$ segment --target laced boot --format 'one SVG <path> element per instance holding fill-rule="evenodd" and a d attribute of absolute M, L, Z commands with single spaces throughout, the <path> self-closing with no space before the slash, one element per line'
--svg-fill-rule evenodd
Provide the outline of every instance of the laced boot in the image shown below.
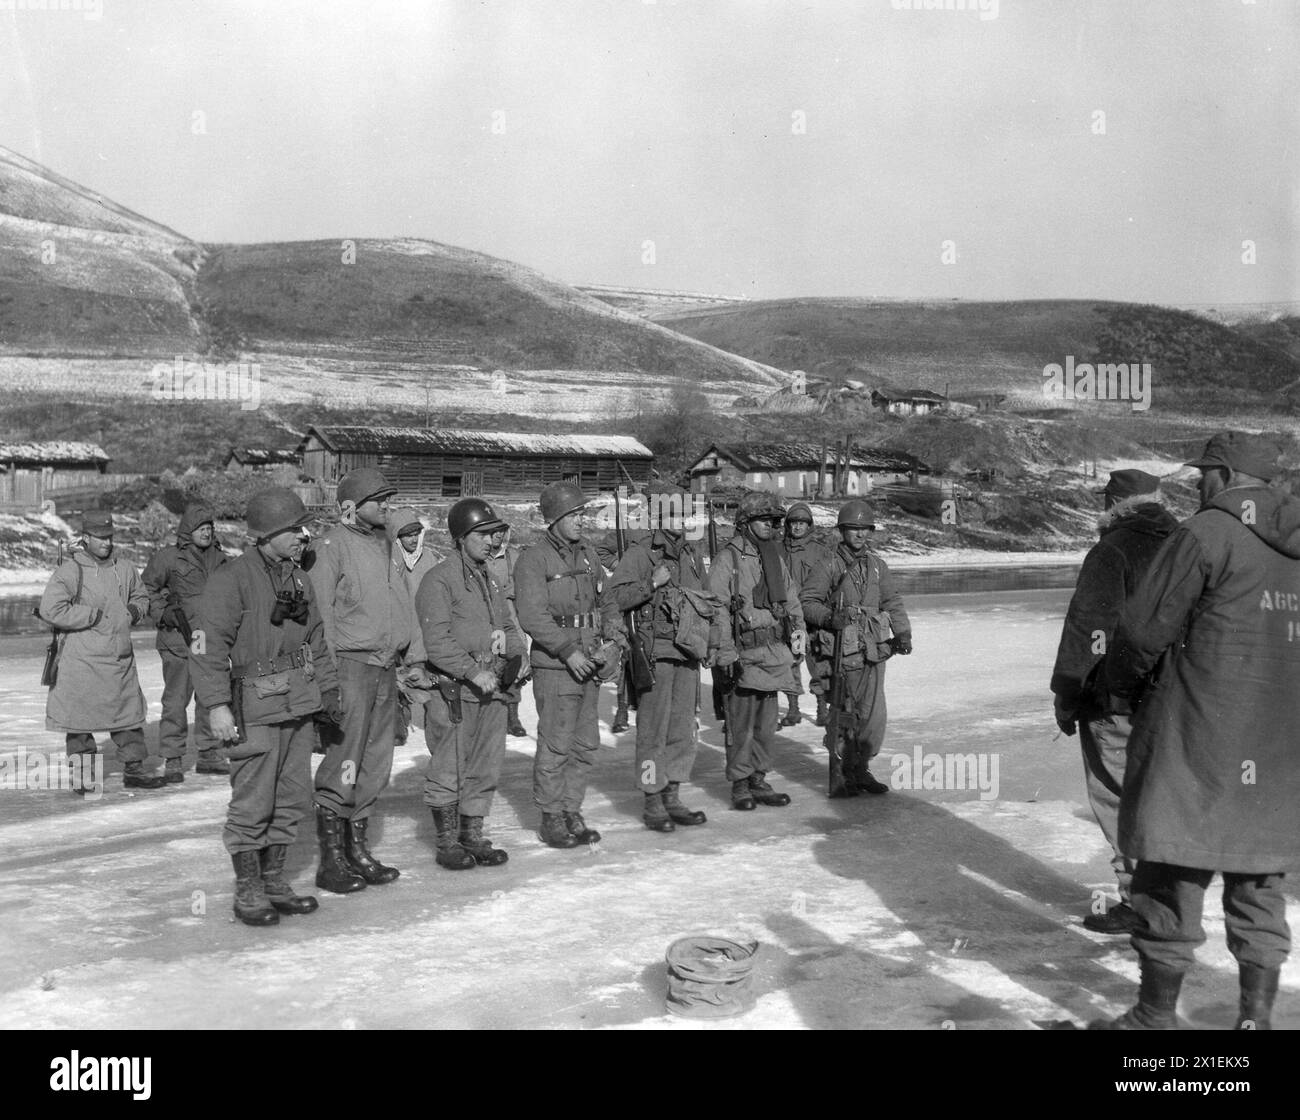
<path fill-rule="evenodd" d="M 479 865 L 488 866 L 498 866 L 507 862 L 509 853 L 501 849 L 495 848 L 483 834 L 484 817 L 461 815 L 460 820 L 459 843 L 468 852 Z"/>
<path fill-rule="evenodd" d="M 563 815 L 551 813 L 543 813 L 542 820 L 542 827 L 539 833 L 540 839 L 551 847 L 565 849 L 577 847 L 580 842 L 570 831 Z"/>
<path fill-rule="evenodd" d="M 170 758 L 165 759 L 163 778 L 164 782 L 170 784 L 179 784 L 184 782 L 183 764 L 183 758 L 178 757 Z"/>
<path fill-rule="evenodd" d="M 236 877 L 233 911 L 240 921 L 251 926 L 265 926 L 279 924 L 279 914 L 270 904 L 264 889 L 258 851 L 246 851 L 231 854 Z"/>
<path fill-rule="evenodd" d="M 1089 1023 L 1088 1030 L 1179 1030 L 1176 1012 L 1176 1004 L 1183 980 L 1183 972 L 1170 966 L 1144 960 L 1141 964 L 1141 979 L 1138 1003 L 1114 1020 L 1096 1020 Z"/>
<path fill-rule="evenodd" d="M 520 737 L 527 736 L 528 733 L 520 721 L 518 711 L 519 706 L 517 702 L 508 704 L 508 734 L 515 737 Z"/>
<path fill-rule="evenodd" d="M 797 697 L 790 694 L 788 701 L 788 706 L 785 714 L 779 722 L 779 726 L 784 727 L 791 727 L 799 724 L 802 720 L 802 714 L 799 708 Z"/>
<path fill-rule="evenodd" d="M 571 835 L 573 835 L 579 844 L 593 844 L 601 841 L 601 835 L 598 831 L 588 828 L 580 811 L 565 811 L 562 816 Z"/>
<path fill-rule="evenodd" d="M 344 853 L 344 819 L 322 806 L 316 806 L 317 831 L 320 848 L 319 866 L 316 878 L 317 887 L 335 893 L 345 894 L 365 889 L 366 881 L 362 876 L 353 872 L 348 863 Z"/>
<path fill-rule="evenodd" d="M 165 778 L 160 775 L 145 774 L 141 760 L 124 763 L 123 774 L 123 782 L 124 788 L 157 789 L 167 784 Z"/>
<path fill-rule="evenodd" d="M 619 704 L 617 707 L 614 720 L 611 726 L 611 733 L 618 734 L 628 731 L 630 725 L 629 720 L 629 712 L 627 704 Z"/>
<path fill-rule="evenodd" d="M 1253 964 L 1239 963 L 1239 979 L 1240 991 L 1239 1014 L 1235 1030 L 1271 1030 L 1271 1014 L 1280 979 L 1280 967 L 1266 968 Z"/>
<path fill-rule="evenodd" d="M 448 806 L 431 807 L 436 833 L 436 864 L 450 870 L 463 870 L 477 867 L 475 858 L 459 841 L 460 819 L 458 805 L 453 804 Z"/>
<path fill-rule="evenodd" d="M 765 772 L 756 772 L 749 777 L 749 784 L 753 799 L 759 804 L 775 807 L 783 807 L 789 805 L 791 801 L 789 795 L 775 791 L 766 781 Z"/>
<path fill-rule="evenodd" d="M 287 845 L 271 845 L 260 852 L 261 877 L 266 897 L 275 910 L 283 914 L 306 914 L 318 910 L 318 900 L 312 896 L 297 896 L 284 873 L 287 850 Z"/>
<path fill-rule="evenodd" d="M 367 837 L 369 818 L 347 820 L 345 824 L 345 857 L 349 867 L 371 885 L 382 885 L 392 882 L 400 876 L 400 871 L 394 867 L 384 865 L 374 857 L 368 848 Z"/>
<path fill-rule="evenodd" d="M 704 812 L 688 810 L 682 803 L 679 796 L 679 782 L 670 782 L 662 794 L 663 804 L 673 822 L 679 825 L 700 825 L 706 823 L 707 818 Z"/>
<path fill-rule="evenodd" d="M 754 810 L 757 804 L 751 788 L 749 779 L 741 779 L 732 783 L 731 799 L 733 809 L 744 811 Z"/>
<path fill-rule="evenodd" d="M 826 699 L 823 695 L 818 695 L 816 699 L 816 713 L 814 721 L 814 725 L 818 727 L 825 727 L 828 713 L 828 707 Z"/>
<path fill-rule="evenodd" d="M 662 793 L 646 793 L 643 820 L 647 829 L 662 832 L 674 832 L 676 827 L 665 806 Z"/>

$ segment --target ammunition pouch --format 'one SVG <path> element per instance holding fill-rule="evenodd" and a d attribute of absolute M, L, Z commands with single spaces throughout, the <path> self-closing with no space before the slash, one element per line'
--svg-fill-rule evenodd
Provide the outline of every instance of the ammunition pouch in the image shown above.
<path fill-rule="evenodd" d="M 783 642 L 782 627 L 770 626 L 742 632 L 737 636 L 737 644 L 739 649 L 751 650 L 765 645 Z"/>

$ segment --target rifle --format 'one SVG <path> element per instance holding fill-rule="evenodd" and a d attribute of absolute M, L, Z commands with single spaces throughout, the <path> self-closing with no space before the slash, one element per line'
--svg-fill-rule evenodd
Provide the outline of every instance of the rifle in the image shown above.
<path fill-rule="evenodd" d="M 725 696 L 729 688 L 732 675 L 729 670 L 715 667 L 711 670 L 712 684 L 712 698 L 715 717 L 722 722 L 726 720 Z M 716 523 L 711 500 L 707 500 L 708 523 L 707 536 L 710 570 L 717 557 L 719 549 Z M 733 636 L 735 634 L 733 621 Z"/>
<path fill-rule="evenodd" d="M 834 637 L 825 736 L 825 744 L 829 754 L 828 797 L 833 798 L 847 796 L 845 777 L 843 771 L 842 736 L 841 722 L 845 715 L 844 706 L 845 683 L 843 665 L 844 629 L 840 627 L 834 631 Z M 835 599 L 834 613 L 842 615 L 844 602 L 844 593 L 841 585 Z"/>
<path fill-rule="evenodd" d="M 193 638 L 192 629 L 186 615 L 178 591 L 172 590 L 168 594 L 167 606 L 174 609 L 174 616 L 177 620 L 176 628 L 183 638 L 187 646 L 192 645 Z"/>
<path fill-rule="evenodd" d="M 648 655 L 636 624 L 636 610 L 629 610 L 623 615 L 629 642 L 628 655 L 624 662 L 626 692 L 630 707 L 637 709 L 640 694 L 653 688 L 655 684 L 654 662 L 652 657 Z M 614 490 L 615 516 L 615 538 L 618 561 L 621 562 L 627 549 L 627 544 L 620 500 L 622 487 Z"/>
<path fill-rule="evenodd" d="M 61 655 L 63 642 L 63 632 L 51 623 L 51 639 L 45 655 L 40 682 L 43 687 L 53 688 L 57 682 L 58 662 Z M 72 602 L 79 602 L 82 587 L 83 573 L 78 565 L 78 584 Z M 63 543 L 60 539 L 58 546 L 58 567 L 63 564 Z M 32 612 L 35 617 L 43 621 L 38 607 L 34 607 Z"/>

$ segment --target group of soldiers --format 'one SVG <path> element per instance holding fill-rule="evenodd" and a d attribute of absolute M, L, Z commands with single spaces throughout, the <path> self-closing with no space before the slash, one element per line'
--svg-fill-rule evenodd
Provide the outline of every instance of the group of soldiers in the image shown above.
<path fill-rule="evenodd" d="M 109 732 L 124 762 L 124 786 L 150 790 L 184 780 L 188 704 L 194 698 L 198 773 L 229 774 L 232 792 L 223 838 L 237 876 L 233 911 L 247 925 L 265 925 L 318 908 L 317 899 L 296 894 L 284 874 L 286 852 L 313 805 L 320 851 L 316 886 L 345 894 L 400 877 L 371 852 L 368 823 L 411 719 L 422 726 L 431 757 L 423 789 L 435 827 L 437 865 L 454 870 L 504 864 L 509 855 L 484 835 L 504 759 L 507 732 L 519 733 L 519 691 L 530 679 L 537 711 L 533 790 L 544 844 L 566 850 L 601 840 L 582 812 L 599 737 L 597 706 L 601 683 L 620 678 L 636 711 L 635 773 L 646 827 L 659 833 L 706 823 L 706 815 L 681 801 L 697 753 L 702 668 L 712 668 L 717 714 L 722 717 L 731 806 L 742 812 L 791 802 L 769 783 L 782 692 L 796 714 L 801 664 L 807 665 L 823 723 L 832 647 L 842 651 L 844 795 L 886 792 L 868 768 L 884 739 L 883 661 L 911 650 L 910 623 L 884 562 L 866 547 L 874 529 L 866 502 L 845 503 L 834 550 L 810 542 L 811 510 L 800 503 L 787 513 L 773 496 L 750 492 L 739 503 L 734 537 L 708 557 L 686 533 L 685 502 L 666 505 L 657 525 L 620 548 L 589 533 L 589 498 L 571 481 L 550 484 L 539 495 L 545 535 L 521 551 L 508 545 L 508 526 L 486 500 L 463 498 L 447 514 L 451 551 L 441 558 L 424 543 L 428 530 L 413 509 L 391 508 L 396 488 L 375 468 L 349 472 L 337 486 L 338 520 L 313 541 L 306 527 L 314 518 L 293 491 L 272 487 L 251 497 L 246 511 L 250 547 L 233 559 L 215 543 L 213 509 L 197 502 L 184 510 L 176 545 L 156 553 L 141 580 L 128 560 L 113 554 L 111 514 L 87 513 L 80 548 L 53 573 L 40 614 L 64 636 L 60 671 L 48 697 L 47 727 L 65 732 L 70 756 L 93 757 L 96 732 Z M 143 771 L 145 705 L 131 654 L 130 626 L 147 616 L 156 624 L 164 677 L 160 775 Z M 323 753 L 312 779 L 312 751 Z"/>

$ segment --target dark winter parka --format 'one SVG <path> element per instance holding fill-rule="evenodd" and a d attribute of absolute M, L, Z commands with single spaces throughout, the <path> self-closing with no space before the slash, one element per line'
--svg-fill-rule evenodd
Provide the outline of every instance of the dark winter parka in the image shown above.
<path fill-rule="evenodd" d="M 1275 873 L 1300 865 L 1300 753 L 1295 742 L 1300 710 L 1300 503 L 1273 488 L 1254 486 L 1223 490 L 1169 536 L 1126 606 L 1104 667 L 1110 691 L 1128 696 L 1145 689 L 1134 716 L 1119 821 L 1119 847 L 1130 858 L 1224 872 Z"/>
<path fill-rule="evenodd" d="M 681 591 L 705 592 L 706 573 L 702 559 L 691 543 L 679 535 L 657 530 L 643 540 L 630 546 L 610 578 L 609 597 L 620 612 L 634 611 L 637 628 L 646 649 L 653 649 L 653 658 L 680 661 L 691 659 L 676 643 L 679 625 Z M 667 567 L 670 578 L 668 583 L 657 589 L 653 588 L 653 572 L 661 562 Z M 711 643 L 715 648 L 719 640 L 715 622 Z"/>
<path fill-rule="evenodd" d="M 860 668 L 863 664 L 881 662 L 889 656 L 887 643 L 890 636 L 911 637 L 911 624 L 886 562 L 867 548 L 857 555 L 842 542 L 825 563 L 815 568 L 800 597 L 809 627 L 816 627 L 817 653 L 816 669 L 819 679 L 829 678 L 835 635 L 828 625 L 842 590 L 844 608 L 849 612 L 850 622 L 843 628 L 845 668 Z"/>
<path fill-rule="evenodd" d="M 1126 713 L 1130 710 L 1126 699 L 1108 696 L 1093 674 L 1102 663 L 1124 606 L 1164 541 L 1179 523 L 1159 502 L 1143 502 L 1108 519 L 1101 530 L 1101 538 L 1085 557 L 1065 619 L 1050 687 L 1070 711 L 1088 714 Z"/>
<path fill-rule="evenodd" d="M 163 614 L 175 595 L 179 600 L 179 604 L 193 628 L 199 597 L 210 575 L 229 559 L 215 541 L 207 548 L 198 548 L 191 542 L 191 533 L 200 526 L 214 521 L 214 510 L 200 503 L 194 503 L 187 507 L 179 525 L 176 545 L 162 548 L 151 557 L 141 577 L 149 597 L 149 616 L 158 629 L 155 648 L 183 655 L 188 651 L 180 630 L 164 621 Z"/>

